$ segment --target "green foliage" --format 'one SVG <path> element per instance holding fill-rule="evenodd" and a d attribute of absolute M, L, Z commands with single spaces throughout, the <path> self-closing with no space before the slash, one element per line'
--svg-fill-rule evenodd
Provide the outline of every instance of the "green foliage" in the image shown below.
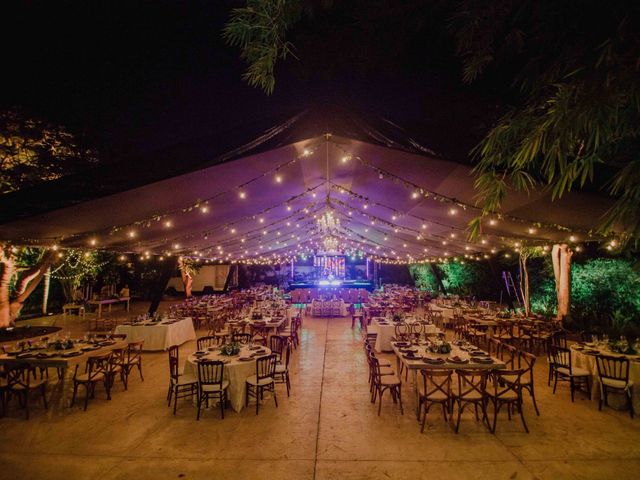
<path fill-rule="evenodd" d="M 438 284 L 430 265 L 428 264 L 414 264 L 409 266 L 410 275 L 414 279 L 415 285 L 418 289 L 436 292 L 438 289 Z"/>
<path fill-rule="evenodd" d="M 511 72 L 510 79 L 519 92 L 519 103 L 505 114 L 474 150 L 479 162 L 475 169 L 478 198 L 485 215 L 499 210 L 509 188 L 525 192 L 535 186 L 549 187 L 554 198 L 594 180 L 598 167 L 612 176 L 605 188 L 617 200 L 600 226 L 601 233 L 608 233 L 621 223 L 627 225 L 632 238 L 640 241 L 640 159 L 637 154 L 640 137 L 640 84 L 637 73 L 640 44 L 637 40 L 639 6 L 620 1 L 609 2 L 605 13 L 600 2 L 560 2 L 549 0 L 538 2 L 506 2 L 498 0 L 486 2 L 462 1 L 450 24 L 457 43 L 457 50 L 464 63 L 464 80 L 472 82 L 494 65 Z"/>
<path fill-rule="evenodd" d="M 24 117 L 15 110 L 0 112 L 0 194 L 6 193 L 43 182 L 56 179 L 66 174 L 73 173 L 86 166 L 97 162 L 94 152 L 80 147 L 71 133 L 60 126 L 47 124 L 39 120 Z"/>
<path fill-rule="evenodd" d="M 73 297 L 73 292 L 80 286 L 86 283 L 95 282 L 99 275 L 105 285 L 117 281 L 117 273 L 109 267 L 113 262 L 115 258 L 114 254 L 106 252 L 86 251 L 75 249 L 69 249 L 64 252 L 64 257 L 61 263 L 51 271 L 52 277 L 60 282 L 67 302 L 71 301 Z"/>
<path fill-rule="evenodd" d="M 254 87 L 259 87 L 269 95 L 273 92 L 275 85 L 274 69 L 278 59 L 284 59 L 292 53 L 292 46 L 285 38 L 287 29 L 300 18 L 301 10 L 301 2 L 294 0 L 246 0 L 246 5 L 232 10 L 229 20 L 223 29 L 223 36 L 229 45 L 240 49 L 242 57 L 248 65 L 247 69 L 242 78 Z"/>
<path fill-rule="evenodd" d="M 631 261 L 623 259 L 591 259 L 582 264 L 577 263 L 572 266 L 572 316 L 591 324 L 607 325 L 610 321 L 610 317 L 614 311 L 626 317 L 629 322 L 640 324 L 640 273 L 633 269 Z"/>

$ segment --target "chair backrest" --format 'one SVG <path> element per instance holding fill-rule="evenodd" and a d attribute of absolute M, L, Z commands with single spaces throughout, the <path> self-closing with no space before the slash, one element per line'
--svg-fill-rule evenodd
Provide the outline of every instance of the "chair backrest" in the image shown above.
<path fill-rule="evenodd" d="M 129 343 L 126 350 L 126 355 L 127 363 L 134 363 L 140 361 L 141 357 L 144 340 L 140 340 Z"/>
<path fill-rule="evenodd" d="M 18 365 L 11 365 L 7 366 L 6 376 L 7 388 L 12 389 L 16 388 L 23 389 L 28 389 L 30 384 L 32 368 L 29 364 L 22 364 Z"/>
<path fill-rule="evenodd" d="M 371 371 L 374 378 L 374 381 L 379 382 L 381 378 L 380 367 L 379 362 L 373 351 L 374 350 L 370 350 L 368 355 L 368 359 Z"/>
<path fill-rule="evenodd" d="M 507 344 L 503 344 L 501 348 L 501 354 L 500 359 L 510 368 L 515 368 L 518 361 L 518 352 L 517 348 L 511 345 Z"/>
<path fill-rule="evenodd" d="M 168 348 L 169 366 L 170 377 L 173 379 L 177 379 L 179 376 L 179 348 L 177 345 L 173 345 Z"/>
<path fill-rule="evenodd" d="M 291 343 L 289 342 L 285 342 L 284 350 L 280 356 L 280 362 L 286 367 L 288 367 L 291 353 Z M 283 356 L 284 354 L 284 358 L 283 360 Z"/>
<path fill-rule="evenodd" d="M 274 335 L 269 338 L 269 347 L 272 352 L 278 356 L 278 360 L 281 360 L 282 356 L 285 346 L 288 342 L 286 338 L 278 335 Z"/>
<path fill-rule="evenodd" d="M 509 392 L 515 392 L 519 398 L 521 395 L 522 390 L 521 385 L 521 378 L 525 373 L 525 369 L 496 369 L 491 371 L 491 375 L 493 379 L 492 385 L 493 383 L 494 398 L 498 399 L 503 398 L 508 398 Z"/>
<path fill-rule="evenodd" d="M 567 349 L 567 336 L 565 331 L 563 330 L 556 330 L 552 335 L 551 339 L 552 345 L 553 345 Z"/>
<path fill-rule="evenodd" d="M 596 362 L 600 379 L 610 379 L 623 381 L 627 384 L 629 376 L 629 362 L 628 358 L 606 355 L 596 355 Z"/>
<path fill-rule="evenodd" d="M 203 336 L 205 337 L 198 338 L 197 341 L 197 350 L 202 350 L 206 349 L 211 346 L 215 345 L 215 343 L 217 339 L 215 336 Z"/>
<path fill-rule="evenodd" d="M 89 382 L 90 381 L 102 374 L 108 373 L 109 365 L 112 354 L 110 350 L 109 352 L 98 355 L 91 356 L 87 359 L 86 366 L 86 371 Z"/>
<path fill-rule="evenodd" d="M 111 350 L 111 354 L 109 360 L 109 370 L 112 371 L 118 366 L 122 366 L 126 361 L 127 349 L 125 348 L 117 348 Z"/>
<path fill-rule="evenodd" d="M 395 337 L 398 339 L 406 339 L 410 332 L 410 327 L 405 323 L 401 323 L 403 324 L 397 325 L 395 327 Z"/>
<path fill-rule="evenodd" d="M 224 364 L 222 361 L 202 360 L 197 362 L 198 368 L 198 379 L 200 385 L 221 385 L 223 381 L 224 369 Z"/>
<path fill-rule="evenodd" d="M 259 381 L 262 379 L 273 377 L 275 373 L 276 361 L 276 355 L 272 354 L 262 357 L 258 358 L 256 362 L 256 372 L 257 380 Z"/>
<path fill-rule="evenodd" d="M 418 336 L 424 333 L 425 329 L 424 325 L 418 322 L 415 322 L 409 325 L 411 334 L 415 336 Z"/>
<path fill-rule="evenodd" d="M 488 370 L 474 369 L 455 369 L 458 379 L 458 395 L 461 400 L 476 399 L 477 395 L 481 398 L 483 398 L 485 393 L 488 374 Z"/>
<path fill-rule="evenodd" d="M 234 333 L 232 336 L 232 341 L 234 342 L 238 342 L 242 344 L 248 344 L 251 340 L 252 336 L 248 333 Z"/>
<path fill-rule="evenodd" d="M 556 345 L 551 345 L 551 354 L 554 364 L 558 367 L 563 367 L 569 369 L 571 372 L 571 353 L 569 349 L 561 347 Z"/>
<path fill-rule="evenodd" d="M 452 372 L 451 370 L 427 369 L 420 371 L 423 380 L 424 394 L 427 400 L 440 394 L 442 394 L 448 399 L 451 395 L 451 388 Z"/>
<path fill-rule="evenodd" d="M 502 342 L 498 339 L 494 337 L 493 337 L 489 339 L 488 348 L 489 352 L 488 353 L 493 355 L 498 358 L 502 358 L 502 346 L 503 346 Z"/>

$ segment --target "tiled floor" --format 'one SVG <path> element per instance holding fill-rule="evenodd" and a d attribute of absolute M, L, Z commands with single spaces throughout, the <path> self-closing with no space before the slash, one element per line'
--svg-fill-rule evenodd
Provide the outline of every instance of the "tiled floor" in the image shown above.
<path fill-rule="evenodd" d="M 546 385 L 545 361 L 536 367 L 540 417 L 536 417 L 529 401 L 525 412 L 531 433 L 525 434 L 519 421 L 500 416 L 497 435 L 491 434 L 469 414 L 464 414 L 460 433 L 456 436 L 435 409 L 424 434 L 419 434 L 419 425 L 413 414 L 414 403 L 410 385 L 404 385 L 405 415 L 401 415 L 388 397 L 379 416 L 369 401 L 366 368 L 359 332 L 350 328 L 350 319 L 304 319 L 302 343 L 292 358 L 292 395 L 288 399 L 283 385 L 279 390 L 279 409 L 268 399 L 257 417 L 252 407 L 238 414 L 228 409 L 224 421 L 215 409 L 196 422 L 194 408 L 187 399 L 181 403 L 175 418 L 164 401 L 166 393 L 167 360 L 164 353 L 144 354 L 145 383 L 133 374 L 127 393 L 116 383 L 112 401 L 106 401 L 100 391 L 85 413 L 78 407 L 55 408 L 47 412 L 36 406 L 30 421 L 24 421 L 16 410 L 0 421 L 0 478 L 14 479 L 169 479 L 173 478 L 198 479 L 391 479 L 596 478 L 637 479 L 640 471 L 640 421 L 611 409 L 599 413 L 596 405 L 579 394 L 572 405 L 565 385 L 554 396 Z M 195 347 L 192 342 L 181 347 L 182 358 Z"/>

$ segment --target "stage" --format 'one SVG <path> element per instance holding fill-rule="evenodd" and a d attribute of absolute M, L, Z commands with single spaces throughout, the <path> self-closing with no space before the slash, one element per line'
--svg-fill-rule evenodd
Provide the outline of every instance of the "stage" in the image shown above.
<path fill-rule="evenodd" d="M 289 291 L 297 289 L 317 289 L 321 290 L 325 289 L 329 290 L 342 288 L 353 289 L 365 289 L 369 291 L 373 291 L 374 285 L 372 281 L 364 280 L 337 280 L 325 280 L 301 281 L 290 283 L 288 289 Z"/>

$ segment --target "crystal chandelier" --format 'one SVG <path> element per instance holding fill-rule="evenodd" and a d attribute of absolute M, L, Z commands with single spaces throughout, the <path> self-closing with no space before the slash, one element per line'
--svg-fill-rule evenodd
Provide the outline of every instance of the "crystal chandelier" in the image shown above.
<path fill-rule="evenodd" d="M 332 210 L 327 210 L 317 221 L 320 232 L 324 235 L 330 235 L 340 228 L 340 220 L 334 216 Z"/>
<path fill-rule="evenodd" d="M 326 252 L 333 252 L 337 251 L 338 247 L 338 239 L 335 237 L 330 235 L 325 237 L 324 237 L 322 241 L 323 243 L 325 253 Z"/>

